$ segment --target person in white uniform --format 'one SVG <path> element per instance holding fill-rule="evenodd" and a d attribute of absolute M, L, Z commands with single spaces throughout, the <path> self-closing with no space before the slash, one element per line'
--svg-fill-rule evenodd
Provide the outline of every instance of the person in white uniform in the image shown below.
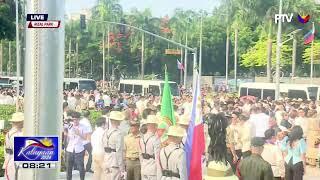
<path fill-rule="evenodd" d="M 8 180 L 15 180 L 18 175 L 18 167 L 15 165 L 13 155 L 14 141 L 14 137 L 23 135 L 22 131 L 24 118 L 24 114 L 22 112 L 18 112 L 13 114 L 11 119 L 9 120 L 12 124 L 12 127 L 6 135 L 5 138 L 5 160 L 3 165 L 3 169 L 5 169 L 5 178 Z"/>
<path fill-rule="evenodd" d="M 110 114 L 109 118 L 111 123 L 111 127 L 104 133 L 103 138 L 104 152 L 105 150 L 104 157 L 104 174 L 105 180 L 120 180 L 121 176 L 124 172 L 123 146 L 124 144 L 123 140 L 124 140 L 121 132 L 119 128 L 120 122 L 124 120 L 125 116 L 122 112 L 118 111 L 112 111 Z"/>

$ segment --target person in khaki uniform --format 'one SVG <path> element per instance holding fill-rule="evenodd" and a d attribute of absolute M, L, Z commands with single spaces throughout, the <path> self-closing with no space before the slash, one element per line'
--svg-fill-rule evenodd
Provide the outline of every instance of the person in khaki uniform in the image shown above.
<path fill-rule="evenodd" d="M 22 136 L 22 131 L 24 118 L 24 114 L 21 112 L 16 112 L 18 113 L 14 113 L 12 117 L 9 121 L 12 123 L 12 127 L 6 135 L 5 138 L 5 160 L 3 166 L 3 167 L 5 170 L 5 178 L 8 180 L 15 180 L 18 175 L 18 170 L 14 162 L 13 154 L 14 142 L 14 137 L 17 136 Z"/>
<path fill-rule="evenodd" d="M 104 158 L 104 148 L 102 139 L 104 134 L 105 130 L 106 119 L 103 117 L 101 117 L 97 119 L 96 124 L 97 127 L 93 133 L 91 137 L 92 153 L 92 160 L 93 158 L 92 164 L 94 172 L 93 176 L 93 180 L 103 180 L 104 176 L 103 178 Z"/>
<path fill-rule="evenodd" d="M 184 151 L 182 147 L 180 145 L 182 139 L 185 135 L 186 133 L 184 129 L 178 126 L 170 126 L 168 132 L 168 146 L 161 148 L 159 155 L 159 161 L 157 170 L 160 171 L 161 176 L 158 177 L 158 179 L 163 180 L 178 180 L 180 179 L 187 180 L 186 156 Z"/>
<path fill-rule="evenodd" d="M 135 121 L 131 121 L 130 124 L 130 134 L 124 137 L 124 154 L 126 158 L 126 165 L 127 179 L 125 180 L 140 180 L 141 178 L 141 167 L 139 157 L 139 143 L 140 139 L 139 128 L 140 124 L 139 123 Z"/>
<path fill-rule="evenodd" d="M 105 180 L 118 180 L 121 178 L 121 174 L 124 173 L 123 149 L 123 139 L 122 134 L 119 128 L 120 122 L 124 120 L 125 119 L 125 115 L 121 112 L 117 111 L 111 111 L 109 119 L 110 117 L 111 126 L 107 132 L 106 130 L 103 136 L 103 142 L 105 154 L 104 155 L 104 174 Z"/>
<path fill-rule="evenodd" d="M 158 120 L 156 116 L 157 115 L 148 115 L 146 123 L 147 127 L 147 131 L 141 138 L 139 144 L 140 145 L 141 173 L 142 180 L 156 180 L 157 178 L 157 169 L 156 160 L 156 156 L 159 152 L 160 146 L 160 140 L 157 136 L 156 133 Z"/>
<path fill-rule="evenodd" d="M 183 115 L 183 117 L 182 115 L 177 123 L 180 127 L 184 129 L 185 131 L 186 132 L 188 131 L 189 121 L 190 117 L 186 115 Z M 187 137 L 187 133 L 185 133 L 185 134 L 182 139 L 181 143 L 181 147 L 184 148 L 185 146 L 186 141 Z"/>

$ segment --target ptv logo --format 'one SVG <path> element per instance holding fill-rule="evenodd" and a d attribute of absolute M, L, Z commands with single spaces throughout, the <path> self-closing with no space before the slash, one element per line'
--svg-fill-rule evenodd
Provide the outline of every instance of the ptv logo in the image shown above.
<path fill-rule="evenodd" d="M 275 14 L 275 22 L 276 24 L 281 21 L 282 22 L 292 22 L 293 17 L 293 13 L 289 13 L 291 14 Z"/>
<path fill-rule="evenodd" d="M 56 20 L 48 20 L 48 14 L 27 14 L 28 28 L 59 28 L 60 26 L 60 22 L 62 21 Z"/>

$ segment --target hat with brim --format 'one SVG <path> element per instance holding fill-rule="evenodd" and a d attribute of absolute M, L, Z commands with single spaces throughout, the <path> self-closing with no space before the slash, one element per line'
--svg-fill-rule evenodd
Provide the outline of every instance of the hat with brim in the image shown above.
<path fill-rule="evenodd" d="M 176 122 L 180 125 L 184 125 L 188 126 L 190 121 L 190 117 L 185 115 L 180 117 L 178 122 Z"/>
<path fill-rule="evenodd" d="M 147 119 L 145 123 L 146 124 L 158 124 L 159 121 L 156 115 L 148 115 Z"/>
<path fill-rule="evenodd" d="M 109 119 L 110 117 L 110 120 L 118 121 L 122 121 L 126 118 L 125 117 L 124 113 L 123 113 L 119 111 L 111 111 L 110 114 Z"/>
<path fill-rule="evenodd" d="M 233 172 L 231 167 L 228 163 L 228 165 L 223 164 L 225 163 L 220 162 L 210 161 L 208 166 L 207 169 L 207 175 L 205 175 L 204 180 L 238 180 L 239 178 L 233 174 Z"/>
<path fill-rule="evenodd" d="M 20 112 L 17 112 L 13 114 L 11 119 L 8 121 L 13 122 L 23 122 L 24 120 L 24 113 Z"/>
<path fill-rule="evenodd" d="M 186 130 L 178 126 L 170 126 L 168 130 L 167 136 L 168 134 L 168 136 L 179 137 L 184 137 L 186 133 L 185 131 Z"/>

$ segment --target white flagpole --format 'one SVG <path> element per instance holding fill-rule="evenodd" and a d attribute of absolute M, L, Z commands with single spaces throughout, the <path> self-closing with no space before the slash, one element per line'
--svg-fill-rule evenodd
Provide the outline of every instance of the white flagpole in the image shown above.
<path fill-rule="evenodd" d="M 311 85 L 313 82 L 313 76 L 314 66 L 313 68 L 314 62 L 314 39 L 316 38 L 313 38 L 311 45 L 311 66 L 310 75 Z M 315 27 L 314 26 L 314 21 L 312 24 L 312 29 L 313 27 L 312 32 L 314 36 Z"/>

